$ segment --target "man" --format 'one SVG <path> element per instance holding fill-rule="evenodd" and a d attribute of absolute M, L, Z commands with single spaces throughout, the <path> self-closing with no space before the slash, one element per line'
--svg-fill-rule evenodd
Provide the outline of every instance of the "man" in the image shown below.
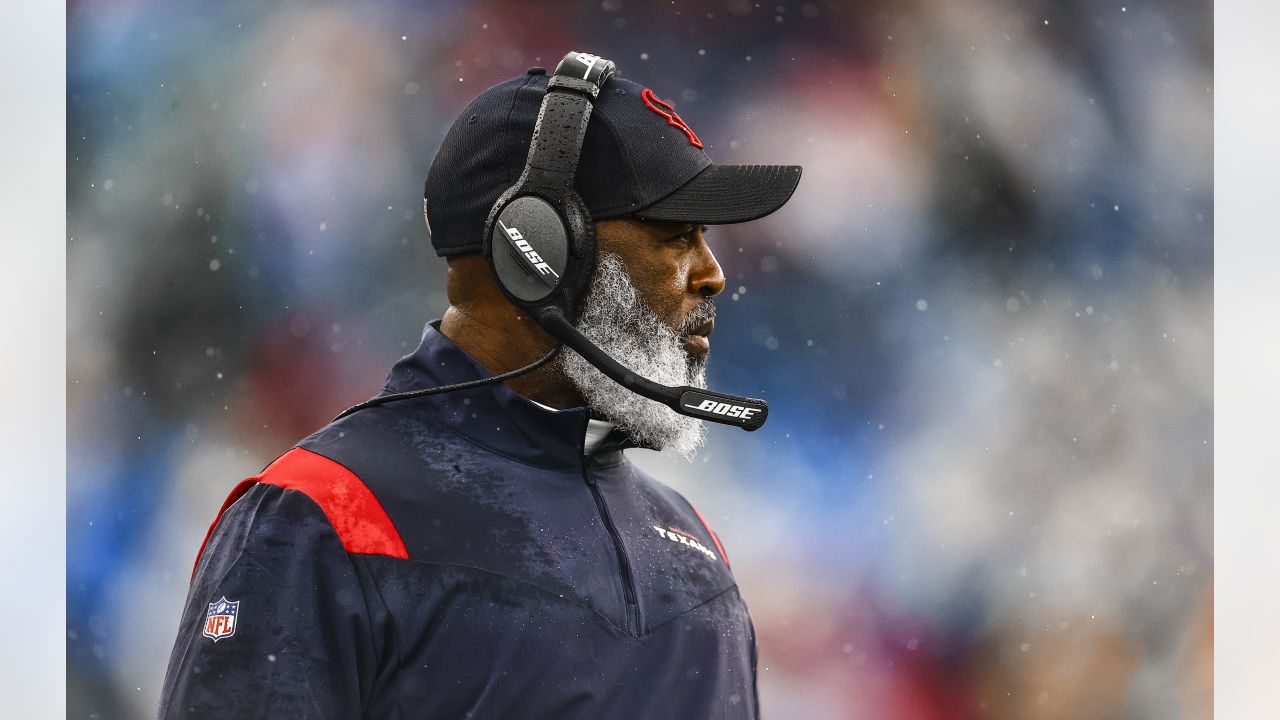
<path fill-rule="evenodd" d="M 637 470 L 623 454 L 629 448 L 671 449 L 690 457 L 704 440 L 702 422 L 628 391 L 567 348 L 551 362 L 508 381 L 390 402 L 346 415 L 309 437 L 231 493 L 201 550 L 163 691 L 161 717 L 284 718 L 748 718 L 757 717 L 755 633 L 718 538 L 684 497 Z M 800 168 L 712 166 L 693 130 L 649 89 L 616 77 L 597 89 L 573 183 L 595 223 L 595 267 L 572 320 L 579 331 L 632 372 L 662 384 L 704 387 L 716 296 L 726 283 L 702 225 L 753 220 L 782 206 L 798 183 Z M 489 210 L 522 171 L 548 83 L 546 72 L 538 68 L 486 91 L 462 111 L 429 170 L 425 198 L 433 247 L 448 260 L 449 311 L 426 328 L 420 347 L 392 368 L 384 395 L 484 379 L 528 366 L 555 349 L 557 342 L 502 292 L 481 249 Z"/>

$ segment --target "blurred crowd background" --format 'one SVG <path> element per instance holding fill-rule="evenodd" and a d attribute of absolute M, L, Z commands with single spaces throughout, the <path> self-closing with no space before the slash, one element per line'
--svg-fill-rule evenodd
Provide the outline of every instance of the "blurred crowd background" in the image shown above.
<path fill-rule="evenodd" d="M 96 0 L 68 4 L 67 716 L 78 718 L 152 717 L 196 550 L 228 490 L 347 406 L 376 392 L 392 362 L 415 347 L 424 323 L 444 313 L 444 263 L 432 254 L 422 216 L 422 183 L 441 137 L 465 103 L 487 86 L 576 49 L 600 53 L 677 107 L 719 163 L 801 163 L 806 171 L 793 201 L 766 221 L 712 229 L 709 238 L 728 276 L 712 361 L 711 386 L 770 399 L 771 422 L 757 434 L 717 428 L 694 464 L 638 450 L 632 458 L 691 497 L 723 537 L 759 632 L 761 702 L 767 719 L 1207 718 L 1212 703 L 1212 378 L 1212 3 L 1111 0 L 716 1 L 215 3 Z"/>

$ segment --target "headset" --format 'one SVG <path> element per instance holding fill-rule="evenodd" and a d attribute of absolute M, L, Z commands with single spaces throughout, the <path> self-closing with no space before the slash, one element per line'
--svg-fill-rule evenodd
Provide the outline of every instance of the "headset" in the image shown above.
<path fill-rule="evenodd" d="M 644 397 L 665 404 L 678 413 L 754 431 L 763 425 L 769 413 L 766 401 L 685 386 L 664 386 L 637 375 L 609 356 L 574 327 L 569 319 L 588 284 L 594 267 L 596 244 L 592 219 L 584 203 L 572 187 L 594 99 L 617 71 L 614 62 L 589 53 L 569 52 L 550 76 L 534 129 L 525 166 L 516 183 L 501 194 L 488 214 L 483 236 L 483 253 L 502 292 L 514 305 L 528 312 L 544 330 L 620 385 Z M 532 371 L 551 361 L 562 347 L 558 347 L 528 366 L 488 378 L 375 398 L 345 411 L 339 419 L 358 410 L 388 402 L 500 382 Z"/>

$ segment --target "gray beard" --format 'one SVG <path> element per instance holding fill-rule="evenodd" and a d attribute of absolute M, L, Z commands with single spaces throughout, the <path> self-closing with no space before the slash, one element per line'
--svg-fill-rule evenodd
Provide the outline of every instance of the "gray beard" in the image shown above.
<path fill-rule="evenodd" d="M 617 255 L 609 253 L 600 259 L 588 292 L 582 302 L 581 316 L 574 326 L 608 355 L 636 374 L 664 385 L 686 385 L 706 389 L 706 355 L 696 359 L 684 350 L 683 334 L 715 315 L 714 304 L 708 299 L 687 317 L 681 332 L 674 331 L 643 303 Z M 562 371 L 581 393 L 594 413 L 613 423 L 638 443 L 659 449 L 672 449 L 690 461 L 706 440 L 704 421 L 679 414 L 665 405 L 631 392 L 607 377 L 575 352 L 566 348 L 557 361 Z"/>

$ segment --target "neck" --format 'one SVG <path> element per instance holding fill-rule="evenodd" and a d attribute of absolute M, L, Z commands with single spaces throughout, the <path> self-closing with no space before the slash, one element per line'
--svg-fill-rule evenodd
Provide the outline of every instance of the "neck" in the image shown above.
<path fill-rule="evenodd" d="M 440 324 L 440 332 L 483 365 L 492 374 L 499 374 L 523 367 L 546 355 L 557 343 L 529 315 L 503 300 L 501 304 L 488 304 L 484 307 L 450 306 Z M 564 376 L 555 361 L 537 370 L 506 382 L 508 387 L 522 396 L 557 409 L 586 406 L 586 402 L 575 386 Z"/>

